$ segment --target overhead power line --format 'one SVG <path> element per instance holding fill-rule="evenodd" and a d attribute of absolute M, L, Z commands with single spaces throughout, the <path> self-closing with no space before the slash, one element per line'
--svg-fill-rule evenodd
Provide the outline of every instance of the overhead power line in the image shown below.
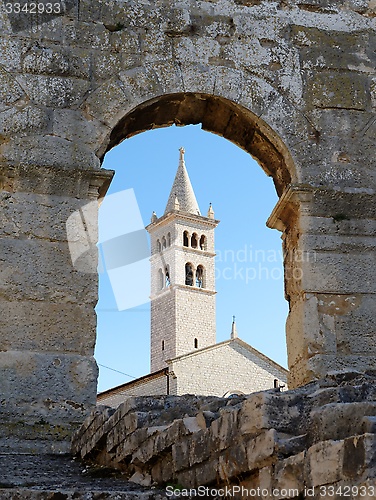
<path fill-rule="evenodd" d="M 130 375 L 118 370 L 112 368 L 99 363 L 97 363 L 98 365 L 99 366 L 110 370 L 134 379 L 138 378 L 137 377 Z"/>

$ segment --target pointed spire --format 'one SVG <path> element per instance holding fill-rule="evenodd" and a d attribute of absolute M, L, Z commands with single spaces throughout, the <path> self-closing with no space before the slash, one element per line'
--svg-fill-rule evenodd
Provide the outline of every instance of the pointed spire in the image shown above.
<path fill-rule="evenodd" d="M 236 325 L 235 318 L 235 316 L 233 316 L 232 326 L 231 333 L 231 339 L 234 339 L 238 337 Z"/>
<path fill-rule="evenodd" d="M 178 210 L 196 215 L 200 215 L 200 211 L 185 164 L 184 155 L 185 151 L 184 148 L 179 148 L 180 153 L 179 164 L 172 188 L 170 194 L 165 211 L 165 214 L 173 210 L 176 210 L 177 201 L 179 205 Z"/>
<path fill-rule="evenodd" d="M 180 210 L 180 204 L 177 196 L 175 193 L 174 208 L 176 210 Z"/>
<path fill-rule="evenodd" d="M 208 218 L 213 219 L 214 219 L 214 211 L 212 207 L 212 204 L 210 203 L 207 215 Z"/>

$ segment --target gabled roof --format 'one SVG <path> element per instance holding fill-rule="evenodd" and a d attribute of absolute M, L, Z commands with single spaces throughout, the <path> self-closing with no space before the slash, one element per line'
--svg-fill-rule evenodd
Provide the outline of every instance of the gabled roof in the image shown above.
<path fill-rule="evenodd" d="M 273 360 L 253 347 L 249 344 L 238 337 L 223 341 L 204 348 L 198 349 L 189 353 L 178 356 L 167 361 L 167 363 L 172 363 L 191 357 L 198 355 L 204 352 L 212 350 L 219 349 L 227 345 L 232 347 L 237 345 L 251 353 L 254 356 L 265 362 L 269 363 L 271 365 L 276 369 L 281 371 L 287 375 L 288 374 L 288 370 L 282 366 L 277 363 Z"/>
<path fill-rule="evenodd" d="M 200 215 L 200 211 L 192 186 L 185 164 L 184 156 L 185 150 L 180 147 L 180 155 L 179 164 L 174 181 L 164 213 L 166 214 L 172 211 L 176 210 L 196 215 Z"/>
<path fill-rule="evenodd" d="M 198 349 L 189 353 L 181 355 L 166 361 L 169 366 L 153 373 L 148 374 L 135 380 L 122 384 L 98 394 L 98 402 L 108 397 L 120 394 L 125 390 L 132 388 L 156 378 L 165 377 L 169 375 L 169 368 L 175 363 L 194 356 L 198 356 L 203 353 L 208 351 L 221 349 L 227 346 L 231 347 L 235 349 L 238 347 L 247 351 L 255 358 L 263 362 L 268 364 L 283 375 L 287 376 L 288 370 L 277 363 L 267 356 L 257 350 L 237 336 L 236 338 L 223 341 L 204 348 Z"/>

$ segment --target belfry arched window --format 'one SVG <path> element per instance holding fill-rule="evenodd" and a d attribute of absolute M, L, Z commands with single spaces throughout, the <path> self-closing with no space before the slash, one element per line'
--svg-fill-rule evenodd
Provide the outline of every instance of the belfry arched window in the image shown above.
<path fill-rule="evenodd" d="M 162 242 L 162 251 L 164 248 L 165 250 L 167 246 L 166 239 L 163 235 Z"/>
<path fill-rule="evenodd" d="M 159 239 L 157 241 L 157 252 L 160 252 L 161 250 L 161 243 Z"/>
<path fill-rule="evenodd" d="M 191 239 L 191 247 L 193 248 L 197 248 L 198 244 L 198 238 L 196 233 L 193 233 Z"/>
<path fill-rule="evenodd" d="M 171 235 L 170 231 L 167 235 L 167 246 L 170 247 L 171 245 Z"/>
<path fill-rule="evenodd" d="M 185 283 L 186 285 L 193 286 L 194 282 L 193 267 L 191 263 L 186 263 L 185 268 Z"/>
<path fill-rule="evenodd" d="M 164 288 L 165 280 L 164 275 L 162 269 L 159 269 L 158 272 L 158 290 L 162 290 Z"/>
<path fill-rule="evenodd" d="M 166 266 L 165 271 L 165 286 L 168 287 L 169 287 L 171 283 L 170 279 L 169 266 Z"/>
<path fill-rule="evenodd" d="M 199 265 L 196 270 L 196 287 L 200 288 L 204 288 L 204 269 L 202 265 Z"/>
<path fill-rule="evenodd" d="M 188 231 L 184 231 L 183 236 L 183 246 L 188 247 L 189 245 L 189 236 Z"/>
<path fill-rule="evenodd" d="M 206 243 L 206 239 L 205 235 L 202 235 L 200 238 L 200 240 L 199 245 L 201 250 L 206 250 L 207 248 Z"/>

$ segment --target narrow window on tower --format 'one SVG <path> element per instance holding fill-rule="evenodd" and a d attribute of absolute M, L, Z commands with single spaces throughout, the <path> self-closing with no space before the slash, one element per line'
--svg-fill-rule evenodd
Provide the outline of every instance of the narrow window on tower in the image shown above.
<path fill-rule="evenodd" d="M 197 350 L 198 346 L 198 340 L 196 337 L 194 340 L 194 346 Z"/>
<path fill-rule="evenodd" d="M 206 246 L 206 239 L 205 235 L 202 235 L 200 239 L 199 246 L 200 244 L 200 248 L 201 250 L 205 250 L 207 249 Z"/>
<path fill-rule="evenodd" d="M 164 277 L 162 269 L 159 269 L 158 272 L 158 290 L 162 290 L 164 286 Z"/>
<path fill-rule="evenodd" d="M 165 347 L 165 343 L 163 339 L 162 341 L 162 351 L 164 351 Z"/>
<path fill-rule="evenodd" d="M 168 265 L 165 269 L 165 286 L 168 287 L 169 287 L 171 283 L 170 278 L 169 268 Z"/>
<path fill-rule="evenodd" d="M 196 233 L 193 233 L 191 239 L 191 247 L 193 248 L 197 248 L 198 244 L 197 235 Z"/>
<path fill-rule="evenodd" d="M 171 245 L 171 235 L 170 231 L 167 235 L 167 246 L 170 247 Z"/>
<path fill-rule="evenodd" d="M 157 241 L 157 251 L 160 252 L 161 250 L 161 244 L 159 238 Z"/>
<path fill-rule="evenodd" d="M 189 245 L 189 236 L 187 231 L 184 231 L 183 236 L 183 246 L 188 247 Z"/>
<path fill-rule="evenodd" d="M 196 270 L 196 287 L 201 288 L 205 287 L 204 286 L 204 270 L 203 266 L 199 265 Z"/>
<path fill-rule="evenodd" d="M 185 266 L 185 284 L 191 286 L 193 286 L 193 271 L 192 264 L 188 263 Z"/>
<path fill-rule="evenodd" d="M 165 250 L 167 245 L 166 243 L 166 239 L 164 236 L 162 239 L 162 251 L 164 248 Z"/>

